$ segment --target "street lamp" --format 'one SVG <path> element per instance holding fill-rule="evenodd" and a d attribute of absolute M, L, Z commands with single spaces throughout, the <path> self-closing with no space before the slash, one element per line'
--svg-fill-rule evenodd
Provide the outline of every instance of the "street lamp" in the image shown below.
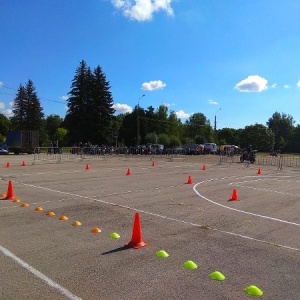
<path fill-rule="evenodd" d="M 214 129 L 215 141 L 216 143 L 216 134 L 217 126 L 217 122 L 216 115 L 217 117 L 217 112 L 221 110 L 223 108 L 219 108 L 216 112 L 215 114 L 214 123 Z"/>
<path fill-rule="evenodd" d="M 140 131 L 140 127 L 139 112 L 139 106 L 140 100 L 145 96 L 144 94 L 138 99 L 137 110 L 137 146 L 139 145 Z"/>

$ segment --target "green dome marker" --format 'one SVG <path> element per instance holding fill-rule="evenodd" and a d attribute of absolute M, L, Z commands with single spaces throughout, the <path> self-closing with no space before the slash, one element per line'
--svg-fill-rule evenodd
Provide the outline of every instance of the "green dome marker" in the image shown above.
<path fill-rule="evenodd" d="M 186 261 L 183 265 L 186 269 L 196 269 L 198 267 L 197 264 L 190 260 Z"/>
<path fill-rule="evenodd" d="M 215 271 L 211 273 L 209 277 L 211 278 L 209 279 L 221 281 L 225 280 L 225 276 L 220 272 L 219 271 Z"/>
<path fill-rule="evenodd" d="M 112 233 L 111 233 L 109 237 L 112 239 L 119 239 L 120 237 L 120 235 L 118 233 L 114 232 Z"/>
<path fill-rule="evenodd" d="M 245 289 L 245 291 L 246 293 L 253 296 L 261 296 L 263 295 L 263 291 L 258 288 L 257 286 L 251 285 L 249 286 Z"/>
<path fill-rule="evenodd" d="M 162 250 L 160 250 L 156 252 L 156 257 L 163 258 L 165 258 L 169 256 L 169 255 L 166 251 Z"/>

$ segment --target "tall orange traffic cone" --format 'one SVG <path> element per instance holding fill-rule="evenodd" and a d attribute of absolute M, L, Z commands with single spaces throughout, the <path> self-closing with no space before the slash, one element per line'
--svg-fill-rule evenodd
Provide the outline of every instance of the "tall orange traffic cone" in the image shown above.
<path fill-rule="evenodd" d="M 257 172 L 258 175 L 261 175 L 261 169 L 259 168 Z"/>
<path fill-rule="evenodd" d="M 26 164 L 24 160 L 21 165 L 22 166 L 26 166 Z"/>
<path fill-rule="evenodd" d="M 231 199 L 230 197 L 229 201 L 240 201 L 238 197 L 236 189 L 233 189 Z"/>
<path fill-rule="evenodd" d="M 129 176 L 127 175 L 131 175 L 131 172 L 129 168 L 128 167 L 126 175 Z"/>
<path fill-rule="evenodd" d="M 86 170 L 89 170 L 90 168 L 88 164 L 86 164 Z"/>
<path fill-rule="evenodd" d="M 6 168 L 9 168 L 10 167 L 10 163 L 8 161 L 6 164 Z"/>
<path fill-rule="evenodd" d="M 188 179 L 187 184 L 192 184 L 192 180 L 191 176 L 188 176 Z"/>
<path fill-rule="evenodd" d="M 140 221 L 139 214 L 140 213 L 136 212 L 133 226 L 133 229 L 131 241 L 128 243 L 124 245 L 131 248 L 138 249 L 147 246 L 148 244 L 143 241 L 142 238 L 141 224 Z"/>
<path fill-rule="evenodd" d="M 206 168 L 206 165 L 204 164 L 202 168 L 202 170 L 204 170 L 205 172 Z"/>
<path fill-rule="evenodd" d="M 10 181 L 9 179 L 7 193 L 5 199 L 6 200 L 14 200 L 16 197 L 14 195 L 13 187 L 11 179 Z"/>
<path fill-rule="evenodd" d="M 155 162 L 153 160 L 152 162 L 152 166 L 155 166 Z"/>

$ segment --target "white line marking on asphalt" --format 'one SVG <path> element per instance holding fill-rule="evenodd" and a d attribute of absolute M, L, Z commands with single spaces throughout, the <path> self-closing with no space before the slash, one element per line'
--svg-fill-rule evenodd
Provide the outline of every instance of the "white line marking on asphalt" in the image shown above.
<path fill-rule="evenodd" d="M 71 292 L 52 280 L 30 265 L 15 255 L 7 249 L 3 247 L 0 244 L 0 249 L 2 253 L 6 256 L 11 258 L 12 259 L 28 271 L 43 281 L 49 286 L 52 287 L 65 296 L 69 299 L 72 300 L 81 300 L 83 299 L 79 297 L 71 293 Z"/>
<path fill-rule="evenodd" d="M 80 198 L 85 199 L 90 201 L 94 201 L 114 206 L 116 206 L 134 211 L 140 212 L 145 214 L 150 215 L 169 220 L 185 224 L 198 227 L 203 227 L 203 225 L 170 217 L 169 217 L 155 213 L 138 209 L 123 205 L 110 202 L 98 199 L 91 197 L 79 195 L 52 189 L 34 185 L 30 184 L 26 184 L 21 182 L 16 182 L 23 185 L 50 191 L 53 192 L 69 195 Z M 219 232 L 232 235 L 238 237 L 266 244 L 283 248 L 300 252 L 300 249 L 291 247 L 262 240 L 253 238 L 239 234 L 238 234 L 217 229 L 218 228 L 213 228 L 205 226 L 205 228 Z M 194 190 L 197 194 L 198 194 L 198 192 Z M 296 225 L 300 226 L 299 224 Z"/>
<path fill-rule="evenodd" d="M 197 195 L 207 201 L 224 208 L 234 211 L 250 215 L 257 217 L 268 219 L 270 220 L 279 222 L 291 225 L 300 226 L 300 224 L 294 222 L 290 222 L 285 220 L 280 219 L 267 216 L 259 214 L 249 212 L 226 206 L 227 205 L 224 205 L 209 199 L 198 192 L 196 189 L 199 184 L 204 183 L 204 181 L 203 181 L 194 185 L 193 189 Z"/>

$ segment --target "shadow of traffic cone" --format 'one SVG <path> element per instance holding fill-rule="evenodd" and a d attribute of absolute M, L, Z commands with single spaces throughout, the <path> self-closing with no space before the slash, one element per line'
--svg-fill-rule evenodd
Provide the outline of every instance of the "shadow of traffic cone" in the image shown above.
<path fill-rule="evenodd" d="M 129 168 L 128 167 L 126 175 L 129 176 L 127 175 L 131 175 L 131 172 Z"/>
<path fill-rule="evenodd" d="M 236 189 L 233 189 L 231 199 L 230 197 L 229 201 L 240 201 L 238 197 Z"/>
<path fill-rule="evenodd" d="M 202 168 L 203 171 L 207 170 L 206 169 L 206 165 L 204 164 Z"/>
<path fill-rule="evenodd" d="M 89 170 L 90 168 L 88 164 L 87 164 L 86 163 L 86 168 L 84 169 Z"/>
<path fill-rule="evenodd" d="M 24 160 L 21 165 L 22 166 L 26 166 L 26 164 Z"/>
<path fill-rule="evenodd" d="M 155 162 L 153 160 L 152 162 L 152 166 L 155 166 Z"/>
<path fill-rule="evenodd" d="M 10 167 L 10 163 L 8 161 L 6 164 L 6 168 L 9 168 Z"/>
<path fill-rule="evenodd" d="M 188 176 L 187 184 L 192 184 L 192 180 L 191 176 Z"/>
<path fill-rule="evenodd" d="M 148 245 L 148 244 L 143 241 L 142 238 L 141 224 L 140 222 L 139 213 L 137 212 L 136 211 L 135 215 L 133 227 L 132 237 L 130 242 L 124 245 L 130 248 L 138 249 L 144 247 Z"/>
<path fill-rule="evenodd" d="M 258 175 L 261 175 L 261 169 L 259 168 L 257 172 Z"/>
<path fill-rule="evenodd" d="M 13 187 L 11 179 L 10 181 L 9 179 L 7 193 L 5 199 L 6 200 L 14 200 L 16 197 L 14 195 Z"/>

